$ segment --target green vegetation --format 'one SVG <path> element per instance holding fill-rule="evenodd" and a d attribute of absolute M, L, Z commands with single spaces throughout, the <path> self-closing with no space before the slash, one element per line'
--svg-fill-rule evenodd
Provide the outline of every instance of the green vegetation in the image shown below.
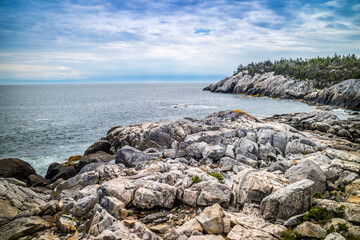
<path fill-rule="evenodd" d="M 334 225 L 330 225 L 329 229 L 327 230 L 327 234 L 329 234 L 335 232 L 346 232 L 350 229 L 349 228 L 346 223 L 342 224 L 343 223 L 338 223 L 337 225 L 337 229 Z"/>
<path fill-rule="evenodd" d="M 314 194 L 314 198 L 319 199 L 323 199 L 323 194 L 320 192 L 318 192 Z"/>
<path fill-rule="evenodd" d="M 335 84 L 347 79 L 356 78 L 354 79 L 360 78 L 360 59 L 354 54 L 345 56 L 341 56 L 335 53 L 334 57 L 320 57 L 309 59 L 304 59 L 300 58 L 294 59 L 287 59 L 283 58 L 279 60 L 272 61 L 268 60 L 263 62 L 253 63 L 248 64 L 247 66 L 239 65 L 236 71 L 234 71 L 234 75 L 242 71 L 247 70 L 249 75 L 253 76 L 259 73 L 272 72 L 276 75 L 283 75 L 289 77 L 293 77 L 300 80 L 316 80 L 316 84 L 315 87 L 321 89 Z"/>
<path fill-rule="evenodd" d="M 84 222 L 83 221 L 82 217 L 73 217 L 72 220 L 72 222 L 76 221 L 80 222 Z"/>
<path fill-rule="evenodd" d="M 281 239 L 284 240 L 294 240 L 301 239 L 302 236 L 297 233 L 293 230 L 292 229 L 288 229 L 288 230 L 282 232 L 280 236 Z"/>
<path fill-rule="evenodd" d="M 346 232 L 350 229 L 349 228 L 346 223 L 342 224 L 343 223 L 338 223 L 338 227 L 337 231 L 340 232 Z"/>
<path fill-rule="evenodd" d="M 308 213 L 307 212 L 303 218 L 304 221 L 309 221 L 320 224 L 325 224 L 330 220 L 333 218 L 333 214 L 325 208 L 317 207 L 313 207 Z"/>
<path fill-rule="evenodd" d="M 302 150 L 301 152 L 304 156 L 305 154 L 306 156 L 307 152 L 306 150 Z"/>
<path fill-rule="evenodd" d="M 132 211 L 128 211 L 128 216 L 133 216 L 133 215 Z"/>
<path fill-rule="evenodd" d="M 194 183 L 198 183 L 200 180 L 199 176 L 196 175 L 192 178 L 191 179 Z"/>
<path fill-rule="evenodd" d="M 209 175 L 214 177 L 218 179 L 220 183 L 222 183 L 224 179 L 222 175 L 219 173 L 206 173 Z"/>

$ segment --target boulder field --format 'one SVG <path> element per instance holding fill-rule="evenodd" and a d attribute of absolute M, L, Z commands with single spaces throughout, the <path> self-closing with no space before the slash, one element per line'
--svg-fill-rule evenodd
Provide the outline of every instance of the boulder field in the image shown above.
<path fill-rule="evenodd" d="M 248 75 L 246 71 L 244 71 L 237 74 L 210 85 L 203 89 L 205 91 L 224 93 L 235 93 L 256 95 L 290 99 L 302 99 L 306 102 L 310 103 L 331 105 L 356 110 L 360 110 L 360 79 L 348 79 L 332 86 L 321 90 L 315 88 L 316 81 L 312 80 L 305 81 L 274 74 L 273 72 L 269 72 L 252 76 Z"/>
<path fill-rule="evenodd" d="M 31 166 L 19 159 L 0 159 L 0 239 L 181 239 L 185 240 L 220 239 L 359 239 L 360 235 L 360 150 L 358 121 L 342 121 L 330 112 L 320 111 L 298 114 L 278 115 L 261 121 L 241 110 L 217 112 L 201 120 L 186 118 L 175 121 L 142 123 L 135 125 L 112 127 L 106 136 L 89 147 L 82 156 L 71 157 L 68 162 L 51 164 L 44 179 L 37 175 Z"/>

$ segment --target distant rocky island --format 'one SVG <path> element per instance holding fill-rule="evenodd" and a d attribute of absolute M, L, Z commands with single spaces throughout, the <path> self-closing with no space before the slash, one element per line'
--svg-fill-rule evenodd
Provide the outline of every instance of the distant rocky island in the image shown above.
<path fill-rule="evenodd" d="M 0 239 L 86 239 L 203 240 L 274 239 L 295 240 L 299 239 L 352 240 L 360 239 L 360 118 L 358 114 L 347 120 L 341 120 L 330 111 L 321 108 L 310 112 L 277 115 L 264 119 L 259 119 L 240 110 L 229 110 L 214 113 L 203 119 L 184 118 L 175 121 L 153 122 L 111 128 L 103 138 L 88 147 L 82 156 L 71 156 L 65 163 L 53 163 L 49 166 L 45 178 L 36 174 L 32 166 L 19 158 L 0 159 Z M 267 68 L 255 64 L 240 68 L 232 76 L 204 89 L 215 92 L 255 94 L 266 96 L 303 100 L 355 109 L 359 109 L 359 79 L 307 80 L 300 80 L 288 75 L 278 75 L 278 73 L 288 74 L 290 68 L 279 68 L 284 62 L 267 64 L 269 72 L 258 72 Z M 302 68 L 297 68 L 294 74 L 300 72 Z M 322 90 L 317 89 L 321 84 Z"/>
<path fill-rule="evenodd" d="M 267 61 L 254 64 L 254 62 L 244 67 L 240 65 L 233 75 L 222 80 L 203 89 L 207 91 L 225 93 L 236 93 L 275 97 L 289 99 L 300 99 L 306 102 L 337 106 L 356 110 L 360 110 L 360 59 L 353 55 L 345 56 L 341 57 L 336 55 L 333 57 L 311 59 L 301 60 L 303 59 L 289 60 L 283 59 L 276 62 Z"/>

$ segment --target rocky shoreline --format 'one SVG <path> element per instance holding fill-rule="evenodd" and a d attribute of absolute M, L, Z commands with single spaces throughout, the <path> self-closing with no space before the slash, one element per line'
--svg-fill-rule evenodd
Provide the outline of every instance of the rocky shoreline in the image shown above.
<path fill-rule="evenodd" d="M 0 159 L 0 239 L 187 239 L 191 240 L 214 239 L 360 239 L 360 118 L 342 121 L 330 112 L 317 110 L 307 113 L 279 115 L 261 120 L 239 110 L 214 113 L 201 120 L 187 118 L 169 122 L 153 122 L 127 126 L 120 126 L 110 129 L 105 137 L 88 148 L 82 156 L 71 157 L 65 164 L 54 163 L 50 165 L 45 179 L 37 175 L 30 165 L 18 159 Z M 293 83 L 299 91 L 295 95 L 287 91 L 288 96 L 304 97 L 311 88 L 300 83 Z M 227 83 L 228 79 L 222 83 L 224 90 Z"/>
<path fill-rule="evenodd" d="M 354 110 L 360 110 L 360 79 L 352 79 L 346 80 L 327 88 L 320 90 L 315 88 L 316 81 L 310 80 L 306 81 L 293 78 L 289 78 L 282 75 L 274 75 L 274 72 L 269 72 L 253 76 L 247 75 L 247 71 L 242 71 L 234 75 L 226 78 L 214 84 L 207 86 L 202 90 L 220 93 L 238 93 L 290 99 L 300 99 L 307 103 L 318 104 L 323 104 L 346 108 Z"/>

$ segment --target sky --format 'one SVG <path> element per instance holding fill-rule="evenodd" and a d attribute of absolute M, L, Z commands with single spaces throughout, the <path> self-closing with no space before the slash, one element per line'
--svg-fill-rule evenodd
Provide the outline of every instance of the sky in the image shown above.
<path fill-rule="evenodd" d="M 161 82 L 172 81 L 213 82 L 232 74 L 239 64 L 245 65 L 251 62 L 293 57 L 309 58 L 319 56 L 332 56 L 335 52 L 342 55 L 353 54 L 360 55 L 360 2 L 356 0 L 352 1 L 333 0 L 329 1 L 287 1 L 261 0 L 247 1 L 225 0 L 152 0 L 79 0 L 75 1 L 65 0 L 0 0 L 0 84 L 92 82 Z"/>

